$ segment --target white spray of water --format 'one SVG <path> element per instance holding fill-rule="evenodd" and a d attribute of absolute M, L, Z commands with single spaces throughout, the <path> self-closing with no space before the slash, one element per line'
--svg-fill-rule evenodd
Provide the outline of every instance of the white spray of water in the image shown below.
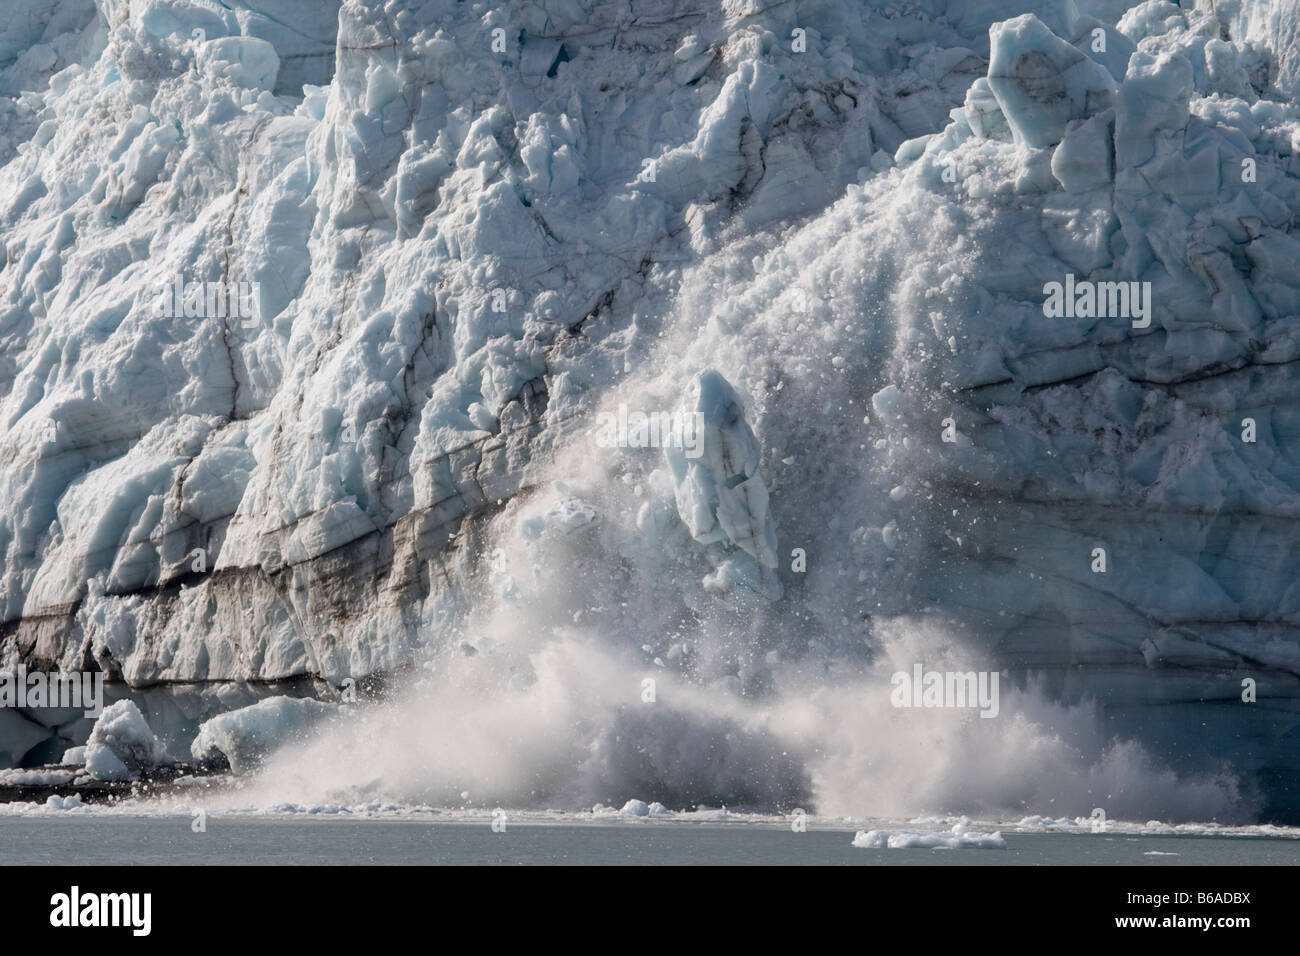
<path fill-rule="evenodd" d="M 859 671 L 806 662 L 771 669 L 771 690 L 754 700 L 739 694 L 735 680 L 702 686 L 654 667 L 595 632 L 565 627 L 509 645 L 482 637 L 479 652 L 443 654 L 398 696 L 382 705 L 352 708 L 309 742 L 284 749 L 236 799 L 237 803 L 353 804 L 377 799 L 442 806 L 577 808 L 641 797 L 677 808 L 721 805 L 771 811 L 807 806 L 827 815 L 903 817 L 925 812 L 1012 815 L 1085 816 L 1098 805 L 1114 818 L 1230 819 L 1241 814 L 1241 798 L 1231 777 L 1185 780 L 1162 768 L 1137 743 L 1106 740 L 1091 707 L 1053 704 L 1036 688 L 1003 688 L 998 719 L 984 720 L 972 709 L 900 709 L 890 705 L 890 674 L 919 660 L 934 668 L 968 669 L 972 663 L 943 632 L 922 624 L 900 622 L 885 640 L 881 659 Z"/>

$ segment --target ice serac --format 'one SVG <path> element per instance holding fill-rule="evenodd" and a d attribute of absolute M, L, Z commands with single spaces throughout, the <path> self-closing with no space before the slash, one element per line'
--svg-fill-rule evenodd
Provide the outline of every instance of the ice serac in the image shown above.
<path fill-rule="evenodd" d="M 1090 58 L 1053 33 L 1035 16 L 1027 14 L 991 27 L 991 51 L 987 82 L 1003 113 L 1017 142 L 1036 149 L 1060 143 L 1068 122 L 1089 117 L 1107 108 L 1113 101 L 1116 83 L 1104 65 Z"/>
<path fill-rule="evenodd" d="M 336 712 L 338 707 L 311 699 L 300 699 L 278 696 L 262 700 L 255 704 L 223 713 L 204 722 L 190 747 L 191 756 L 200 761 L 224 759 L 235 773 L 245 773 L 255 768 L 267 755 L 291 740 L 303 738 L 318 722 Z"/>
<path fill-rule="evenodd" d="M 631 779 L 620 799 L 806 801 L 855 813 L 889 787 L 889 759 L 867 751 L 866 699 L 896 631 L 917 616 L 940 621 L 1008 674 L 1005 693 L 1036 687 L 1062 707 L 1093 700 L 1107 731 L 1136 739 L 1179 774 L 1232 773 L 1241 790 L 1177 779 L 1163 793 L 1201 795 L 1184 812 L 1296 816 L 1300 751 L 1300 462 L 1297 28 L 1295 0 L 1225 0 L 1210 6 L 1080 0 L 737 3 L 696 0 L 484 2 L 52 0 L 0 25 L 0 664 L 106 671 L 110 700 L 130 696 L 171 752 L 183 752 L 204 721 L 275 695 L 337 697 L 346 680 L 483 667 L 464 683 L 610 708 L 568 715 L 568 733 L 616 725 L 629 731 L 531 748 L 555 799 L 592 805 L 586 788 Z M 703 455 L 595 446 L 593 415 L 618 405 L 704 416 Z M 90 726 L 65 714 L 2 712 L 0 753 L 27 764 L 85 742 Z M 638 687 L 645 671 L 703 690 L 696 706 L 656 718 L 563 683 L 605 656 L 594 686 Z M 934 783 L 927 806 L 1040 798 L 1023 772 L 1012 781 Z M 1071 281 L 1110 291 L 1065 317 L 1044 314 L 1044 286 Z M 252 315 L 211 314 L 186 287 L 252 288 Z M 1108 750 L 1089 785 L 1128 792 Z M 807 713 L 843 697 L 845 717 L 806 731 Z M 919 788 L 958 758 L 899 776 Z M 983 767 L 1016 765 L 1012 738 Z M 736 780 L 778 766 L 779 787 Z"/>
<path fill-rule="evenodd" d="M 122 700 L 106 708 L 99 716 L 85 746 L 83 757 L 87 773 L 99 780 L 110 781 L 134 779 L 171 760 L 164 745 L 154 734 L 136 704 L 130 700 Z"/>
<path fill-rule="evenodd" d="M 694 539 L 703 544 L 725 543 L 737 548 L 760 566 L 771 569 L 777 566 L 775 530 L 768 513 L 769 496 L 759 471 L 761 456 L 759 444 L 745 419 L 743 402 L 725 378 L 714 370 L 706 370 L 694 380 L 677 412 L 683 425 L 681 436 L 663 449 L 674 482 L 677 511 Z M 730 574 L 735 559 L 725 559 Z M 751 567 L 749 577 L 754 578 L 758 567 Z"/>

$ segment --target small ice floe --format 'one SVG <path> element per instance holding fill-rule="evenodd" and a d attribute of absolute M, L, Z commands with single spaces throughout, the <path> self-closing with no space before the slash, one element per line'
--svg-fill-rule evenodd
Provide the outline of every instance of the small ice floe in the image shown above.
<path fill-rule="evenodd" d="M 672 814 L 662 803 L 657 802 L 647 803 L 638 799 L 629 799 L 619 811 L 619 815 L 640 817 L 666 815 Z"/>
<path fill-rule="evenodd" d="M 1077 819 L 1064 817 L 1058 818 L 1036 815 L 1023 817 L 1016 826 L 1022 828 L 1075 827 L 1090 822 L 1084 818 Z"/>
<path fill-rule="evenodd" d="M 1006 849 L 1006 843 L 1000 832 L 984 833 L 972 831 L 966 818 L 962 818 L 949 832 L 918 830 L 880 830 L 858 831 L 851 844 L 859 848 L 915 848 L 944 849 L 971 848 L 976 849 Z"/>
<path fill-rule="evenodd" d="M 85 805 L 77 794 L 74 794 L 64 797 L 56 795 L 51 795 L 46 799 L 45 808 L 56 810 L 65 810 L 84 809 Z"/>

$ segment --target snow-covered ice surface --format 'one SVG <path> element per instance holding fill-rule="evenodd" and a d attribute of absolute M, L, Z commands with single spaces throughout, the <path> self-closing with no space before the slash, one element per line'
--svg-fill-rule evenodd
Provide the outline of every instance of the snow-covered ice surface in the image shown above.
<path fill-rule="evenodd" d="M 0 666 L 105 670 L 110 701 L 131 697 L 172 756 L 188 755 L 204 720 L 279 695 L 361 699 L 274 755 L 230 798 L 244 806 L 489 805 L 539 807 L 727 806 L 905 818 L 926 806 L 993 820 L 1036 814 L 1242 823 L 1299 818 L 1300 242 L 1300 6 L 1291 0 L 1124 4 L 1123 0 L 616 0 L 605 2 L 40 0 L 0 22 Z M 999 716 L 890 706 L 891 673 L 925 668 L 1002 671 Z M 704 415 L 703 454 L 597 442 L 597 417 L 620 409 Z M 12 764 L 52 762 L 91 731 L 74 713 L 0 710 L 0 752 Z M 1045 315 L 1046 285 L 1149 282 L 1148 313 Z M 190 293 L 166 308 L 174 284 L 220 284 L 222 314 Z"/>

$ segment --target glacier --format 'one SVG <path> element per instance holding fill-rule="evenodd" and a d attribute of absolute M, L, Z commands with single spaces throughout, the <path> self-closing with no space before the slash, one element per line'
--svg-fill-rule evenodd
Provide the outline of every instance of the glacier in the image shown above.
<path fill-rule="evenodd" d="M 0 668 L 105 672 L 108 700 L 133 704 L 172 758 L 229 748 L 264 802 L 386 798 L 454 806 L 802 806 L 847 816 L 927 810 L 1231 821 L 1300 821 L 1300 381 L 1300 4 L 1292 0 L 609 0 L 343 0 L 25 0 L 0 26 Z M 891 708 L 889 673 L 914 667 L 999 670 L 1004 698 L 997 720 Z M 0 761 L 38 767 L 91 740 L 93 722 L 72 711 L 0 709 Z M 601 444 L 595 422 L 617 408 L 703 414 L 705 454 Z M 1133 282 L 1150 290 L 1147 322 L 1099 306 L 1048 316 L 1045 288 L 1070 276 L 1104 290 Z M 310 736 L 288 718 L 339 702 L 353 690 L 361 699 Z"/>

